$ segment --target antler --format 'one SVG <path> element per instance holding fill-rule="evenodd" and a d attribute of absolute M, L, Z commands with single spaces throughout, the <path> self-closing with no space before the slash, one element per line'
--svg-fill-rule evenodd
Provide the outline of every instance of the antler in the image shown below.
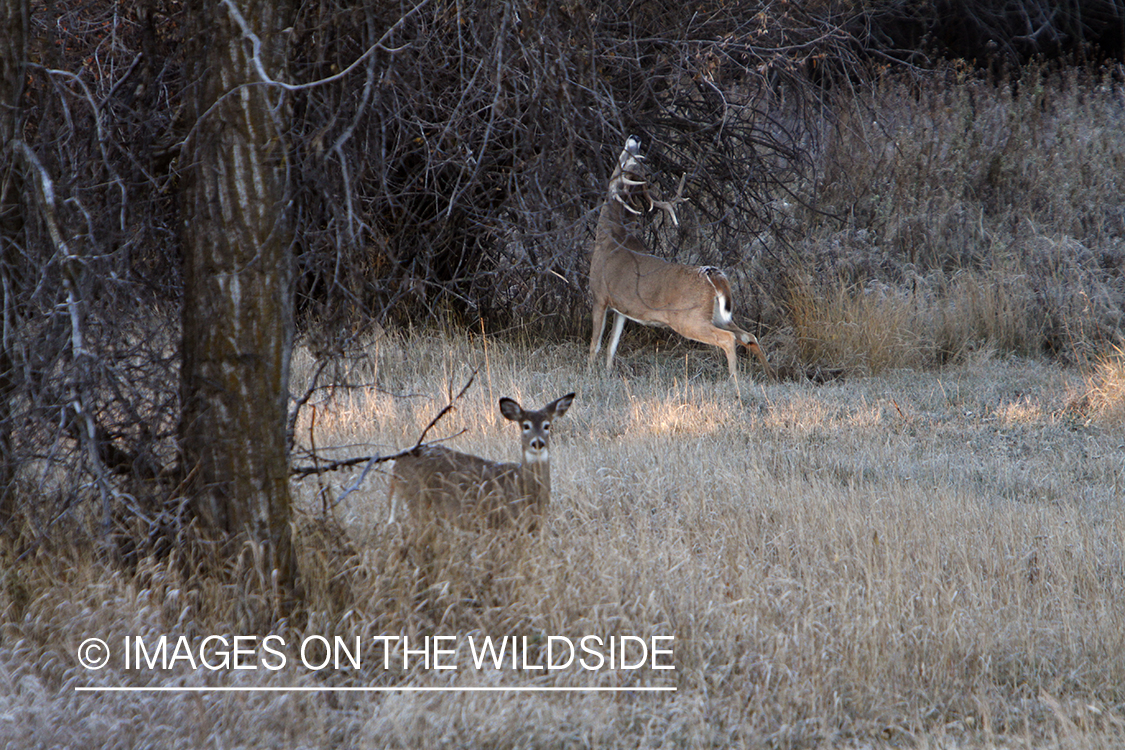
<path fill-rule="evenodd" d="M 682 194 L 686 174 L 682 175 L 675 197 L 669 201 L 654 200 L 649 191 L 649 184 L 645 179 L 638 180 L 627 176 L 634 168 L 637 174 L 644 174 L 639 162 L 645 158 L 640 152 L 641 140 L 636 136 L 630 135 L 619 157 L 617 174 L 621 185 L 632 187 L 640 187 L 649 204 L 649 211 L 659 208 L 666 212 L 670 217 L 674 225 L 678 226 L 678 219 L 674 208 L 675 204 L 683 201 Z M 640 215 L 641 211 L 630 206 L 627 200 L 628 191 L 623 190 L 619 192 L 614 188 L 612 197 L 622 204 L 626 210 L 635 215 Z"/>
<path fill-rule="evenodd" d="M 644 183 L 644 193 L 650 204 L 650 211 L 656 208 L 660 208 L 668 214 L 675 226 L 678 226 L 678 219 L 675 212 L 674 205 L 683 201 L 682 192 L 686 177 L 686 173 L 682 174 L 678 186 L 677 191 L 673 199 L 669 201 L 654 200 L 651 196 L 649 192 L 647 183 Z"/>
<path fill-rule="evenodd" d="M 626 210 L 635 215 L 641 215 L 642 212 L 630 206 L 626 200 L 619 196 L 614 196 L 617 201 L 621 203 L 621 204 Z"/>
<path fill-rule="evenodd" d="M 611 188 L 611 192 L 612 198 L 621 204 L 626 210 L 635 215 L 641 215 L 642 212 L 632 207 L 628 202 L 628 193 L 623 190 L 619 190 Z M 621 175 L 620 179 L 624 185 L 643 185 L 646 183 L 633 181 Z"/>

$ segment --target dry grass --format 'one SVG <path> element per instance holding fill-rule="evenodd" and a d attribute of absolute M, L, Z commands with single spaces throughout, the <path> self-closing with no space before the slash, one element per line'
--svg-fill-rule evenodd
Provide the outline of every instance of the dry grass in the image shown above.
<path fill-rule="evenodd" d="M 613 377 L 585 370 L 585 344 L 505 341 L 433 333 L 378 337 L 358 358 L 336 362 L 335 381 L 367 385 L 318 392 L 298 425 L 298 443 L 332 458 L 392 452 L 409 444 L 479 365 L 476 385 L 439 427 L 451 446 L 499 460 L 515 460 L 519 436 L 496 410 L 501 395 L 537 406 L 573 389 L 579 396 L 552 438 L 554 499 L 549 520 L 537 537 L 386 525 L 386 466 L 301 481 L 296 536 L 308 608 L 303 622 L 267 626 L 294 645 L 304 636 L 526 636 L 532 663 L 551 636 L 674 635 L 675 672 L 475 670 L 463 648 L 455 671 L 383 669 L 370 648 L 360 670 L 311 672 L 291 662 L 279 671 L 125 670 L 118 658 L 96 673 L 77 665 L 77 645 L 96 636 L 116 647 L 124 636 L 262 635 L 263 614 L 275 609 L 271 581 L 255 574 L 253 545 L 222 579 L 193 577 L 172 557 L 124 569 L 88 540 L 103 539 L 98 519 L 64 514 L 50 535 L 57 546 L 30 553 L 0 545 L 0 744 L 13 747 L 637 747 L 814 746 L 1096 747 L 1125 745 L 1125 445 L 1125 360 L 1119 339 L 1125 302 L 1125 205 L 1117 189 L 1125 158 L 1120 82 L 1032 72 L 1016 90 L 965 78 L 953 67 L 946 83 L 891 79 L 840 104 L 817 191 L 821 213 L 789 216 L 802 239 L 788 255 L 759 237 L 759 252 L 730 268 L 773 361 L 793 372 L 821 365 L 848 376 L 822 388 L 803 382 L 729 384 L 718 352 L 668 338 L 674 350 L 656 350 L 652 337 L 626 333 Z M 78 694 L 75 686 L 675 686 L 674 694 L 333 693 Z M 294 362 L 296 392 L 313 368 L 307 350 Z"/>
<path fill-rule="evenodd" d="M 921 339 L 924 327 L 918 302 L 912 295 L 900 293 L 883 284 L 873 285 L 860 289 L 840 281 L 835 285 L 818 292 L 810 281 L 799 280 L 790 287 L 789 302 L 797 348 L 796 357 L 800 362 L 823 363 L 852 372 L 878 373 L 892 368 L 925 366 L 928 348 Z"/>
<path fill-rule="evenodd" d="M 1125 304 L 1125 194 L 1118 188 L 1125 163 L 1125 130 L 1119 126 L 1125 89 L 1118 72 L 1050 71 L 1030 66 L 1015 83 L 984 80 L 954 63 L 942 73 L 911 78 L 890 74 L 877 85 L 841 97 L 814 186 L 795 188 L 809 196 L 809 205 L 794 208 L 781 231 L 794 239 L 789 245 L 771 239 L 772 225 L 731 269 L 741 291 L 741 312 L 762 325 L 758 333 L 785 366 L 843 368 L 861 372 L 945 364 L 981 348 L 1033 357 L 1045 355 L 1073 364 L 1086 362 L 1120 342 Z"/>
<path fill-rule="evenodd" d="M 125 671 L 117 661 L 98 673 L 79 668 L 74 653 L 82 639 L 246 632 L 243 598 L 260 584 L 183 582 L 174 565 L 146 562 L 132 575 L 67 545 L 34 559 L 5 559 L 0 607 L 0 742 L 13 746 L 581 747 L 863 746 L 888 742 L 929 746 L 1105 746 L 1125 742 L 1125 530 L 1120 422 L 1076 419 L 1068 405 L 1078 393 L 1120 392 L 1120 364 L 1089 377 L 1051 365 L 978 353 L 935 373 L 893 370 L 832 385 L 741 383 L 741 400 L 713 351 L 686 358 L 624 345 L 623 366 L 648 371 L 626 378 L 585 372 L 583 346 L 515 346 L 490 339 L 478 383 L 440 428 L 452 446 L 497 459 L 514 460 L 519 436 L 495 409 L 501 394 L 538 405 L 572 389 L 580 394 L 554 435 L 554 497 L 550 519 L 536 539 L 447 529 L 425 544 L 420 529 L 386 526 L 386 475 L 373 473 L 325 519 L 321 514 L 359 472 L 299 483 L 303 515 L 297 530 L 311 611 L 302 630 L 279 623 L 283 635 L 528 636 L 533 660 L 548 636 L 674 635 L 675 671 L 529 673 L 510 669 L 476 671 L 462 650 L 456 672 L 384 670 L 367 658 L 360 672 L 256 671 Z M 384 336 L 353 364 L 352 377 L 374 385 L 322 394 L 316 403 L 315 440 L 341 456 L 389 452 L 407 445 L 485 356 L 482 340 L 421 334 L 410 340 Z M 76 694 L 78 685 L 672 685 L 671 694 Z M 303 351 L 295 367 L 299 379 L 311 370 Z M 310 410 L 298 431 L 305 443 L 312 427 Z"/>
<path fill-rule="evenodd" d="M 1125 348 L 1115 346 L 1112 351 L 1095 359 L 1085 378 L 1084 386 L 1068 405 L 1078 416 L 1108 426 L 1121 427 L 1125 422 Z"/>

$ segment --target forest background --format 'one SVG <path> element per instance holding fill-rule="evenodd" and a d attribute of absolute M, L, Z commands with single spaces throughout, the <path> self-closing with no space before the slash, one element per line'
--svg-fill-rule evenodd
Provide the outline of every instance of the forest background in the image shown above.
<path fill-rule="evenodd" d="M 351 554 L 356 535 L 324 513 L 314 525 L 290 479 L 292 468 L 324 461 L 305 439 L 309 405 L 326 395 L 374 385 L 356 378 L 381 336 L 408 351 L 435 337 L 451 350 L 478 335 L 517 362 L 552 344 L 580 351 L 590 332 L 585 277 L 596 214 L 616 155 L 630 133 L 642 137 L 650 172 L 666 195 L 686 175 L 681 226 L 646 222 L 645 237 L 657 255 L 726 268 L 738 294 L 737 315 L 759 338 L 788 384 L 813 384 L 965 365 L 985 356 L 1050 362 L 1083 382 L 1058 413 L 1120 427 L 1122 315 L 1125 311 L 1125 67 L 1125 6 L 1115 0 L 995 2 L 533 2 L 142 2 L 1 0 L 0 5 L 0 270 L 3 334 L 0 350 L 0 524 L 5 648 L 22 666 L 41 582 L 59 559 L 70 560 L 84 582 L 109 574 L 146 591 L 154 567 L 197 591 L 192 607 L 214 613 L 233 587 L 244 600 L 237 621 L 255 631 L 304 626 L 332 608 L 316 597 L 308 539 Z M 67 682 L 48 665 L 61 627 L 42 623 L 30 663 L 51 685 Z M 794 741 L 831 734 L 826 725 L 864 733 L 835 714 L 803 733 L 782 732 L 780 710 L 766 729 Z M 642 347 L 683 347 L 663 333 L 631 332 Z"/>

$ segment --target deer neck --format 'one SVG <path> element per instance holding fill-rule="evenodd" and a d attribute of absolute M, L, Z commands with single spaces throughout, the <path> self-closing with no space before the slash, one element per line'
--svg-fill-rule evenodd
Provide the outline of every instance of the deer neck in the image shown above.
<path fill-rule="evenodd" d="M 627 215 L 626 210 L 621 201 L 614 198 L 611 191 L 604 203 L 600 214 L 595 237 L 595 251 L 600 250 L 604 251 L 614 246 L 622 246 L 626 238 L 631 235 L 630 226 L 633 221 L 632 215 Z"/>
<path fill-rule="evenodd" d="M 524 460 L 521 466 L 521 494 L 538 507 L 545 507 L 550 501 L 551 486 L 549 457 L 543 454 L 533 455 L 528 453 L 524 455 Z"/>

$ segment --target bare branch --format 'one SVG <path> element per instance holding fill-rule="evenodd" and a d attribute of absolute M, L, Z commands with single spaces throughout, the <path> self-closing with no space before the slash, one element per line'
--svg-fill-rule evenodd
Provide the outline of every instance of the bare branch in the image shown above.
<path fill-rule="evenodd" d="M 472 385 L 480 368 L 478 365 L 470 376 L 468 380 L 458 393 L 430 422 L 422 431 L 417 442 L 412 450 L 422 446 L 429 431 L 450 411 L 455 407 L 456 402 L 460 400 Z"/>
<path fill-rule="evenodd" d="M 423 0 L 404 15 L 384 33 L 380 40 L 371 46 L 351 64 L 336 74 L 322 79 L 301 84 L 290 84 L 275 80 L 266 72 L 261 61 L 261 40 L 251 29 L 232 0 L 222 0 L 245 37 L 250 40 L 253 51 L 251 58 L 257 72 L 263 83 L 281 88 L 287 91 L 298 91 L 328 84 L 343 79 L 377 51 L 381 51 L 394 54 L 408 48 L 410 44 L 395 48 L 387 48 L 384 43 L 409 19 L 429 4 L 432 0 Z"/>
<path fill-rule="evenodd" d="M 353 467 L 363 464 L 367 464 L 362 476 L 366 476 L 367 472 L 375 465 L 394 460 L 417 450 L 425 444 L 426 435 L 434 427 L 451 411 L 455 408 L 456 402 L 460 400 L 472 385 L 479 370 L 478 366 L 461 389 L 431 420 L 422 431 L 416 443 L 411 447 L 390 455 L 382 456 L 366 456 L 340 460 L 322 464 L 318 461 L 312 466 L 294 467 L 290 470 L 290 474 L 298 479 Z"/>

